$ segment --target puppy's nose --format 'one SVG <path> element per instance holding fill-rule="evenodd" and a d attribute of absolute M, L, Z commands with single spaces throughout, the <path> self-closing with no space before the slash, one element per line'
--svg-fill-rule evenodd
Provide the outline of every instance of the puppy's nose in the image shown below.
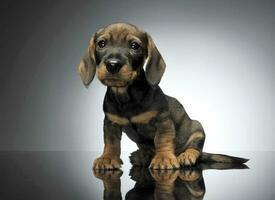
<path fill-rule="evenodd" d="M 120 60 L 116 59 L 108 59 L 105 64 L 106 64 L 106 67 L 108 71 L 109 72 L 113 74 L 118 73 L 122 66 L 122 64 Z"/>

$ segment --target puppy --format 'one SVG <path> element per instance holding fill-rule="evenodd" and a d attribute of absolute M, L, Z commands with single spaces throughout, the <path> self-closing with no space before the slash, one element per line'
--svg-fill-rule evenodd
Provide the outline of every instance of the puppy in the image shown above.
<path fill-rule="evenodd" d="M 223 155 L 204 153 L 202 151 L 205 139 L 205 134 L 202 126 L 198 121 L 190 119 L 183 107 L 175 98 L 165 95 L 158 85 L 162 77 L 165 70 L 165 63 L 161 55 L 149 34 L 132 25 L 125 23 L 115 23 L 97 31 L 91 38 L 85 54 L 78 67 L 79 74 L 85 86 L 88 87 L 96 73 L 99 80 L 108 88 L 104 99 L 103 108 L 105 114 L 104 123 L 104 150 L 102 155 L 94 161 L 94 169 L 117 169 L 121 167 L 122 162 L 120 158 L 121 149 L 120 144 L 122 132 L 125 132 L 129 138 L 137 144 L 138 150 L 132 153 L 130 157 L 131 163 L 135 166 L 149 167 L 153 169 L 176 169 L 185 166 L 195 165 L 199 160 L 203 162 L 231 162 L 245 163 L 247 159 L 239 158 Z"/>

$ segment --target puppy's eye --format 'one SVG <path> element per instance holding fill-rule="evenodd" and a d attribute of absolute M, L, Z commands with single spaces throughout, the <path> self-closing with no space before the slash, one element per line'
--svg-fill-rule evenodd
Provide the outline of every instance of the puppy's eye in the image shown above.
<path fill-rule="evenodd" d="M 96 44 L 101 48 L 102 48 L 106 46 L 106 44 L 105 40 L 101 40 Z"/>
<path fill-rule="evenodd" d="M 136 50 L 140 48 L 140 45 L 136 42 L 131 42 L 130 47 L 132 49 Z"/>

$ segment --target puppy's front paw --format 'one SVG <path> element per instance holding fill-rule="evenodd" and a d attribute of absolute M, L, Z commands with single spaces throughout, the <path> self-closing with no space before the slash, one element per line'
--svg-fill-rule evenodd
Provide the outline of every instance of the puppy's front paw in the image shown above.
<path fill-rule="evenodd" d="M 122 166 L 120 165 L 123 164 L 122 160 L 119 158 L 113 158 L 105 156 L 102 156 L 98 158 L 94 161 L 93 168 L 96 169 L 105 169 L 109 170 L 118 169 Z"/>
<path fill-rule="evenodd" d="M 197 150 L 193 148 L 187 148 L 184 152 L 180 154 L 177 158 L 180 164 L 180 165 L 184 166 L 188 166 L 195 165 L 200 155 L 200 152 Z"/>
<path fill-rule="evenodd" d="M 177 160 L 176 156 L 172 153 L 157 153 L 154 158 L 153 158 L 149 167 L 149 168 L 154 169 L 178 169 L 180 166 L 178 161 Z"/>

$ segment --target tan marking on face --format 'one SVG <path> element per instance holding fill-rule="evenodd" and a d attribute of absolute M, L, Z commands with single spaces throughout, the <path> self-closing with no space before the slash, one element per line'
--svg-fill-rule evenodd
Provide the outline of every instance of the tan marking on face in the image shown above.
<path fill-rule="evenodd" d="M 158 112 L 155 110 L 151 110 L 153 111 L 148 111 L 137 115 L 132 117 L 131 117 L 130 121 L 134 123 L 146 124 L 149 123 L 150 120 L 157 115 Z"/>
<path fill-rule="evenodd" d="M 129 66 L 125 64 L 125 66 L 124 64 L 120 70 L 117 75 L 122 79 L 125 80 L 130 80 L 132 76 L 132 74 L 134 71 L 130 69 L 130 68 Z"/>
<path fill-rule="evenodd" d="M 120 79 L 122 81 L 129 81 L 131 79 L 133 71 L 130 69 L 128 65 L 123 65 L 119 72 L 115 74 L 113 74 L 109 73 L 107 69 L 105 64 L 103 63 L 101 64 L 100 64 L 97 71 L 97 75 L 99 80 L 108 79 Z"/>
<path fill-rule="evenodd" d="M 131 41 L 135 41 L 140 44 L 142 44 L 142 42 L 139 38 L 139 37 L 136 36 L 131 34 L 129 34 L 126 36 L 126 40 L 130 42 Z"/>
<path fill-rule="evenodd" d="M 121 125 L 125 125 L 129 124 L 129 120 L 127 118 L 121 117 L 117 115 L 109 113 L 106 113 L 107 116 L 109 120 L 117 124 Z"/>
<path fill-rule="evenodd" d="M 100 40 L 105 39 L 103 40 L 108 40 L 112 37 L 111 36 L 108 32 L 105 33 L 100 35 L 97 40 L 99 41 Z"/>
<path fill-rule="evenodd" d="M 138 75 L 138 72 L 136 71 L 131 70 L 129 66 L 125 64 L 126 65 L 123 65 L 119 72 L 115 74 L 112 74 L 107 71 L 106 67 L 107 66 L 103 63 L 99 65 L 97 72 L 97 76 L 98 78 L 104 85 L 116 87 L 125 87 L 132 83 Z"/>
<path fill-rule="evenodd" d="M 197 132 L 195 132 L 190 136 L 185 145 L 185 147 L 188 147 L 193 141 L 203 139 L 205 137 L 203 133 L 199 131 Z"/>
<path fill-rule="evenodd" d="M 97 72 L 97 76 L 99 80 L 103 80 L 106 76 L 107 74 L 107 70 L 105 65 L 103 64 L 101 64 L 98 68 Z"/>

